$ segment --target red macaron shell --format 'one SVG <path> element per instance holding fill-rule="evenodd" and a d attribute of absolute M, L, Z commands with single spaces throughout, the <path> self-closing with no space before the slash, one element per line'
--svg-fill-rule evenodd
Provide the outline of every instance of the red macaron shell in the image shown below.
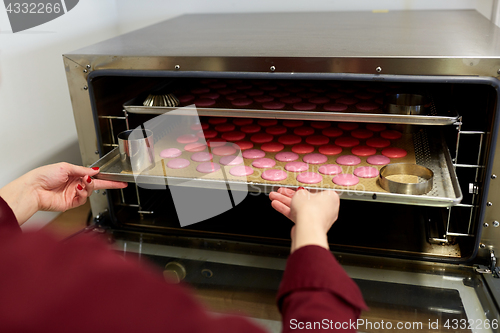
<path fill-rule="evenodd" d="M 292 151 L 298 154 L 305 154 L 310 153 L 314 151 L 314 146 L 307 144 L 297 144 L 292 147 Z"/>
<path fill-rule="evenodd" d="M 308 136 L 314 134 L 314 129 L 310 127 L 305 126 L 301 126 L 294 129 L 294 133 L 295 135 L 304 136 Z"/>
<path fill-rule="evenodd" d="M 310 111 L 315 109 L 316 108 L 316 104 L 304 102 L 301 102 L 293 104 L 293 109 L 303 111 Z"/>
<path fill-rule="evenodd" d="M 218 132 L 214 130 L 208 129 L 207 130 L 201 131 L 200 130 L 197 134 L 198 137 L 207 139 L 214 138 L 218 135 Z"/>
<path fill-rule="evenodd" d="M 212 117 L 208 119 L 208 121 L 209 123 L 215 125 L 225 123 L 227 122 L 227 118 L 223 117 Z"/>
<path fill-rule="evenodd" d="M 380 135 L 382 138 L 394 140 L 399 139 L 402 137 L 402 133 L 394 130 L 385 130 L 380 133 Z"/>
<path fill-rule="evenodd" d="M 305 123 L 301 120 L 284 120 L 283 123 L 283 125 L 287 127 L 292 128 L 298 127 L 303 125 Z"/>
<path fill-rule="evenodd" d="M 278 121 L 275 119 L 259 119 L 257 123 L 261 126 L 265 126 L 264 127 L 277 125 Z"/>
<path fill-rule="evenodd" d="M 227 95 L 226 94 L 226 99 L 230 101 L 233 101 L 237 99 L 242 99 L 248 97 L 245 94 L 241 93 L 235 93 Z"/>
<path fill-rule="evenodd" d="M 401 158 L 406 156 L 407 154 L 406 150 L 405 150 L 401 148 L 394 147 L 390 147 L 382 150 L 382 155 L 383 155 L 390 158 Z"/>
<path fill-rule="evenodd" d="M 241 127 L 240 130 L 245 133 L 256 133 L 260 131 L 261 129 L 260 125 L 252 124 L 250 125 L 246 125 Z"/>
<path fill-rule="evenodd" d="M 360 102 L 355 105 L 358 110 L 363 111 L 371 111 L 378 110 L 380 107 L 380 105 L 376 103 L 372 102 Z"/>
<path fill-rule="evenodd" d="M 262 104 L 262 106 L 264 109 L 277 110 L 282 109 L 285 107 L 285 103 L 281 102 L 273 101 L 275 102 L 267 102 Z"/>
<path fill-rule="evenodd" d="M 344 104 L 336 103 L 331 103 L 323 105 L 323 109 L 327 111 L 335 112 L 339 112 L 347 110 L 348 106 Z"/>
<path fill-rule="evenodd" d="M 329 143 L 329 139 L 327 136 L 321 135 L 314 135 L 306 137 L 306 143 L 317 146 L 325 145 Z"/>
<path fill-rule="evenodd" d="M 351 135 L 356 138 L 361 139 L 367 139 L 373 136 L 373 132 L 369 130 L 365 129 L 356 129 L 351 132 Z"/>
<path fill-rule="evenodd" d="M 338 127 L 344 130 L 350 131 L 353 130 L 357 129 L 360 126 L 357 123 L 349 122 L 338 123 Z"/>
<path fill-rule="evenodd" d="M 206 98 L 195 99 L 194 104 L 198 107 L 206 107 L 213 106 L 216 102 L 215 100 Z"/>
<path fill-rule="evenodd" d="M 274 97 L 267 95 L 261 95 L 259 96 L 255 96 L 253 97 L 254 101 L 255 101 L 259 103 L 263 103 L 272 102 L 274 99 Z"/>
<path fill-rule="evenodd" d="M 233 143 L 236 145 L 242 150 L 252 149 L 254 145 L 252 142 L 248 141 L 238 141 Z"/>
<path fill-rule="evenodd" d="M 318 129 L 325 129 L 331 126 L 330 122 L 324 121 L 315 121 L 311 122 L 311 127 Z"/>
<path fill-rule="evenodd" d="M 258 133 L 251 136 L 250 140 L 255 143 L 263 143 L 270 142 L 273 140 L 274 136 L 267 133 Z"/>
<path fill-rule="evenodd" d="M 229 131 L 231 132 L 226 132 L 221 135 L 222 138 L 228 141 L 239 141 L 244 139 L 245 137 L 245 133 L 238 131 Z"/>
<path fill-rule="evenodd" d="M 332 144 L 326 144 L 328 145 L 323 145 L 318 148 L 318 150 L 321 154 L 328 155 L 336 155 L 341 153 L 342 152 L 342 148 L 336 145 Z"/>
<path fill-rule="evenodd" d="M 220 124 L 215 126 L 215 130 L 219 132 L 229 132 L 234 130 L 235 129 L 235 125 L 230 123 L 223 123 L 225 124 Z"/>
<path fill-rule="evenodd" d="M 235 106 L 247 106 L 253 104 L 254 102 L 252 99 L 248 98 L 238 98 L 231 101 L 231 104 Z"/>
<path fill-rule="evenodd" d="M 351 137 L 340 137 L 335 140 L 335 144 L 341 147 L 345 147 L 348 148 L 353 147 L 359 145 L 359 140 Z"/>
<path fill-rule="evenodd" d="M 343 131 L 337 128 L 331 127 L 333 128 L 328 128 L 322 131 L 322 134 L 328 137 L 340 137 L 343 133 Z"/>
<path fill-rule="evenodd" d="M 384 148 L 390 146 L 390 140 L 381 138 L 371 138 L 366 141 L 366 145 L 371 147 L 378 148 Z"/>
<path fill-rule="evenodd" d="M 283 126 L 279 125 L 275 125 L 277 126 L 271 126 L 266 128 L 266 133 L 268 133 L 272 135 L 281 135 L 286 133 L 287 132 L 287 128 Z"/>
<path fill-rule="evenodd" d="M 387 127 L 383 124 L 379 124 L 373 123 L 375 124 L 368 124 L 366 125 L 366 129 L 376 132 L 384 131 L 386 128 Z"/>
<path fill-rule="evenodd" d="M 195 98 L 195 96 L 193 95 L 182 95 L 178 98 L 180 102 L 181 103 L 188 103 L 194 100 Z"/>
<path fill-rule="evenodd" d="M 242 126 L 249 125 L 253 123 L 253 119 L 249 118 L 234 118 L 232 123 L 238 126 Z"/>
<path fill-rule="evenodd" d="M 330 99 L 326 97 L 319 96 L 317 97 L 313 97 L 308 99 L 309 104 L 310 103 L 317 104 L 325 104 L 330 102 Z"/>
<path fill-rule="evenodd" d="M 357 147 L 353 147 L 351 151 L 352 154 L 358 156 L 370 156 L 376 154 L 376 149 L 372 147 L 366 146 L 355 146 Z"/>
<path fill-rule="evenodd" d="M 284 149 L 284 145 L 282 143 L 276 142 L 266 142 L 268 143 L 263 143 L 261 146 L 261 150 L 262 150 L 266 152 L 278 152 Z"/>
<path fill-rule="evenodd" d="M 286 145 L 292 145 L 300 143 L 302 140 L 303 139 L 299 136 L 295 135 L 283 135 L 278 138 L 278 141 Z"/>

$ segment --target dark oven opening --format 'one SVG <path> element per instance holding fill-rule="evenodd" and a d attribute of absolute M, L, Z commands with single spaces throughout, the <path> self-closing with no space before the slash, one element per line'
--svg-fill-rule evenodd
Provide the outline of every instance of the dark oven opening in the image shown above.
<path fill-rule="evenodd" d="M 478 244 L 480 227 L 480 207 L 485 181 L 485 169 L 491 154 L 491 140 L 497 100 L 496 89 L 486 83 L 437 83 L 430 79 L 426 82 L 411 82 L 407 80 L 385 82 L 334 80 L 260 79 L 212 79 L 191 77 L 177 78 L 126 76 L 95 76 L 90 85 L 101 156 L 117 147 L 117 134 L 129 128 L 136 128 L 159 114 L 126 112 L 123 106 L 146 98 L 149 92 L 159 87 L 180 96 L 195 94 L 190 91 L 204 84 L 219 82 L 234 88 L 236 93 L 245 94 L 247 84 L 254 90 L 261 90 L 262 84 L 284 88 L 291 86 L 303 87 L 314 96 L 326 96 L 328 92 L 316 87 L 334 87 L 335 91 L 358 100 L 385 105 L 388 95 L 398 93 L 426 95 L 432 103 L 432 119 L 423 123 L 385 122 L 386 127 L 405 133 L 425 133 L 430 144 L 443 140 L 450 154 L 463 198 L 459 203 L 438 207 L 433 204 L 392 203 L 375 200 L 342 200 L 339 218 L 329 234 L 329 240 L 333 251 L 450 262 L 467 261 L 473 257 Z M 116 229 L 199 238 L 219 239 L 289 247 L 289 234 L 292 223 L 272 209 L 267 193 L 249 192 L 245 199 L 235 207 L 204 221 L 184 227 L 180 225 L 173 201 L 171 187 L 166 190 L 146 189 L 132 185 L 122 191 L 110 191 L 109 197 L 112 226 Z M 175 186 L 176 196 L 186 198 L 205 197 L 208 205 L 213 194 L 227 189 Z M 249 117 L 259 119 L 258 113 L 245 113 L 246 107 L 234 105 L 222 94 L 219 109 L 237 109 L 237 113 L 228 112 L 229 117 Z M 311 121 L 328 121 L 328 111 L 322 120 L 306 112 L 294 110 L 293 119 L 303 119 L 307 123 Z M 361 114 L 368 112 L 350 107 L 344 115 Z M 287 119 L 279 110 L 266 110 L 274 113 L 280 122 Z M 370 123 L 369 118 L 361 118 L 363 124 Z M 319 104 L 315 111 L 326 112 Z M 376 118 L 374 123 L 383 123 L 383 119 Z M 200 120 L 207 121 L 209 113 Z M 342 121 L 338 116 L 333 123 Z M 183 105 L 193 104 L 187 100 Z"/>

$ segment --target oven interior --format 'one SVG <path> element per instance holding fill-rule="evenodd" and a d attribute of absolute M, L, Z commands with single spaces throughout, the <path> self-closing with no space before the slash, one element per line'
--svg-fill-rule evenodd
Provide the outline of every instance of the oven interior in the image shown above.
<path fill-rule="evenodd" d="M 342 200 L 339 218 L 330 231 L 328 237 L 333 251 L 402 258 L 448 262 L 464 262 L 474 259 L 480 236 L 481 226 L 479 206 L 482 200 L 485 180 L 485 168 L 492 153 L 490 147 L 496 108 L 497 92 L 493 86 L 486 84 L 459 82 L 448 83 L 422 82 L 399 82 L 393 79 L 375 82 L 368 80 L 319 80 L 283 78 L 275 81 L 272 76 L 261 78 L 271 82 L 292 82 L 296 85 L 303 85 L 335 83 L 335 87 L 347 87 L 365 91 L 370 89 L 382 101 L 388 93 L 424 93 L 432 98 L 433 103 L 438 112 L 445 117 L 457 115 L 456 120 L 446 125 L 413 125 L 414 129 L 425 129 L 429 134 L 430 140 L 440 140 L 441 135 L 449 150 L 463 197 L 460 203 L 449 207 L 434 207 L 430 205 L 416 205 L 357 200 Z M 114 229 L 205 239 L 227 240 L 265 245 L 289 247 L 292 222 L 272 209 L 267 193 L 250 193 L 238 206 L 210 219 L 185 227 L 180 226 L 170 191 L 140 188 L 131 184 L 127 189 L 107 191 L 110 209 L 110 223 Z M 101 157 L 117 147 L 117 134 L 130 128 L 135 128 L 157 115 L 126 113 L 123 105 L 137 96 L 143 96 L 163 83 L 168 82 L 174 91 L 194 87 L 207 78 L 191 77 L 174 78 L 135 76 L 93 76 L 89 84 Z M 193 195 L 204 195 L 208 198 L 216 191 L 224 190 L 190 187 L 182 187 L 179 191 L 187 198 Z M 298 117 L 308 121 L 307 112 L 297 112 Z M 391 128 L 402 128 L 404 124 L 386 124 Z M 254 78 L 237 80 L 241 83 L 252 83 Z M 219 82 L 225 77 L 218 77 Z"/>

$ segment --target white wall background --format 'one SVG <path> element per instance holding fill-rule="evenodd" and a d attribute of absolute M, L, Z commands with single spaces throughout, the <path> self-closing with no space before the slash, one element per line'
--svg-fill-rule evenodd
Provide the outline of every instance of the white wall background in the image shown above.
<path fill-rule="evenodd" d="M 0 5 L 0 133 L 4 141 L 0 146 L 0 187 L 26 172 L 41 165 L 63 161 L 79 164 L 81 160 L 62 58 L 62 54 L 157 22 L 188 13 L 318 11 L 388 10 L 463 9 L 475 9 L 488 18 L 500 25 L 498 0 L 368 0 L 346 1 L 317 0 L 301 1 L 277 0 L 257 0 L 247 1 L 225 0 L 80 0 L 77 6 L 66 14 L 52 21 L 24 32 L 12 33 L 4 6 Z M 54 213 L 38 213 L 25 226 L 35 228 L 40 227 L 54 217 Z"/>

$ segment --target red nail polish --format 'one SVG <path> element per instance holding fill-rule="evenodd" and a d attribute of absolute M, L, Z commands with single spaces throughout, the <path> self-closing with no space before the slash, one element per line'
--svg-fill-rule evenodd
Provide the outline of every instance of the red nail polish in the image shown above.
<path fill-rule="evenodd" d="M 91 183 L 91 179 L 88 175 L 87 181 L 86 179 L 87 183 Z"/>
<path fill-rule="evenodd" d="M 78 191 L 79 190 L 83 190 L 83 188 L 79 183 L 77 186 Z"/>
<path fill-rule="evenodd" d="M 99 167 L 92 167 L 92 169 L 96 171 L 99 170 Z"/>
<path fill-rule="evenodd" d="M 298 190 L 304 190 L 306 188 L 302 187 L 298 187 L 297 191 Z"/>

